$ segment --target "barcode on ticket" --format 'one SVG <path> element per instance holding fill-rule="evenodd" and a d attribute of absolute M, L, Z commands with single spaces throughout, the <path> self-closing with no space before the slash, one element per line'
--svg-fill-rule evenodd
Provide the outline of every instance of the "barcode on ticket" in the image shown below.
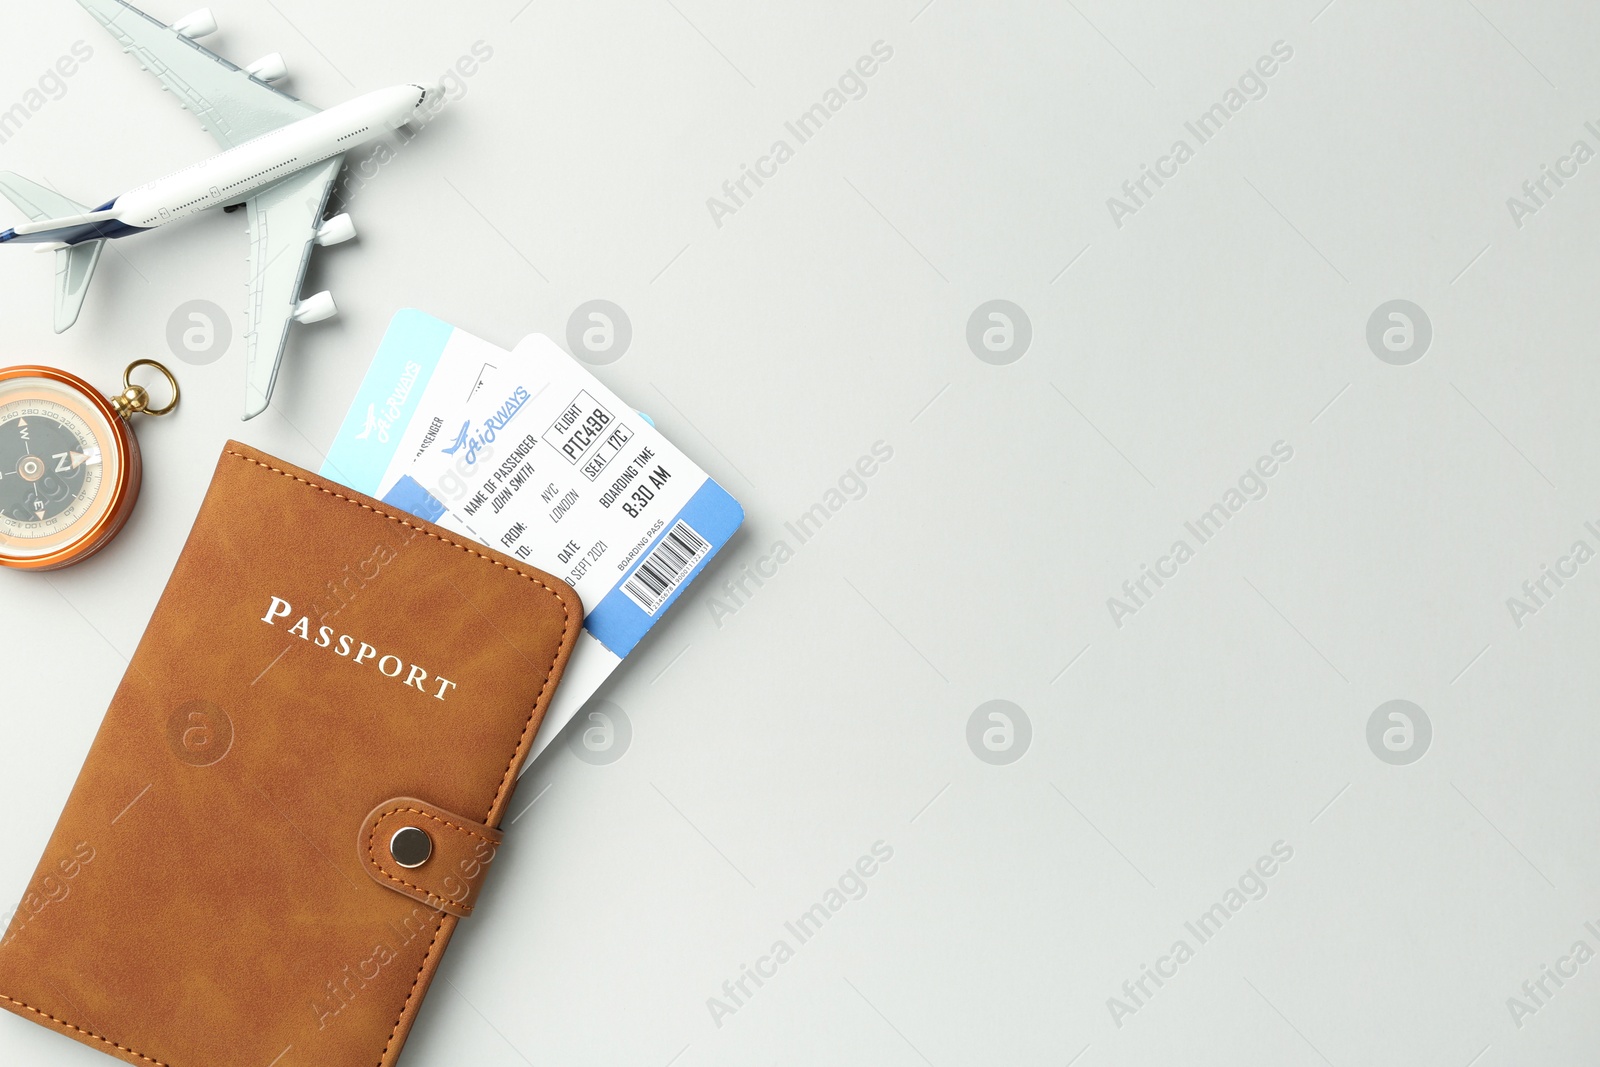
<path fill-rule="evenodd" d="M 678 520 L 623 585 L 624 592 L 648 614 L 653 616 L 699 562 L 709 553 L 711 546 L 684 521 Z"/>

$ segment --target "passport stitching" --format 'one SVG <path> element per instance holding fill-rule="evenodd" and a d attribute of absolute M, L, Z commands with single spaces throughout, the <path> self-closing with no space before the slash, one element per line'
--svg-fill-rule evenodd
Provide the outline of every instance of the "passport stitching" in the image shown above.
<path fill-rule="evenodd" d="M 168 1065 L 113 1041 L 97 1033 L 78 1026 L 11 997 L 0 994 L 0 999 L 29 1011 L 78 1033 L 91 1037 L 120 1051 L 125 1052 L 157 1067 L 170 1067 Z"/>

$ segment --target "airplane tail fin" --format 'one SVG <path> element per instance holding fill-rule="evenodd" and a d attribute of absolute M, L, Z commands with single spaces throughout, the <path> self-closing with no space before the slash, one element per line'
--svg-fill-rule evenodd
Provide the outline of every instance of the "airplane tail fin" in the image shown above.
<path fill-rule="evenodd" d="M 95 240 L 57 250 L 57 287 L 55 297 L 55 331 L 60 333 L 71 327 L 79 316 L 90 281 L 103 249 L 104 240 Z M 80 218 L 90 214 L 89 208 L 47 188 L 11 172 L 0 172 L 0 194 L 25 213 L 34 224 L 57 219 Z M 21 232 L 26 233 L 33 227 L 23 226 Z"/>
<path fill-rule="evenodd" d="M 57 217 L 81 215 L 89 211 L 88 207 L 12 172 L 0 172 L 0 194 L 26 214 L 33 223 Z"/>

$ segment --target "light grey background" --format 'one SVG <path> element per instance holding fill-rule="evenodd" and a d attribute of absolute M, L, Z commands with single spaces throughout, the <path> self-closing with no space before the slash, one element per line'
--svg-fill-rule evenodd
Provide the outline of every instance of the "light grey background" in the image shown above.
<path fill-rule="evenodd" d="M 1482 0 L 1124 3 L 1096 0 L 742 4 L 718 0 L 466 4 L 213 0 L 224 30 L 206 43 L 240 61 L 281 49 L 298 93 L 316 104 L 442 73 L 481 40 L 494 51 L 441 116 L 349 200 L 361 239 L 315 255 L 310 286 L 334 290 L 344 314 L 295 333 L 271 412 L 241 427 L 241 346 L 205 366 L 174 362 L 187 394 L 177 418 L 139 427 L 149 475 L 137 516 L 113 549 L 55 576 L 4 574 L 1 887 L 20 895 L 230 435 L 315 468 L 393 311 L 416 305 L 507 347 L 530 330 L 564 339 L 573 309 L 606 298 L 630 315 L 632 347 L 597 374 L 656 420 L 748 507 L 748 530 L 603 693 L 632 725 L 621 759 L 587 763 L 562 744 L 527 776 L 486 903 L 457 938 L 406 1054 L 407 1064 L 1298 1064 L 1462 1067 L 1589 1062 L 1600 1030 L 1600 962 L 1589 962 L 1518 1026 L 1506 1001 L 1599 925 L 1600 562 L 1590 562 L 1520 625 L 1506 604 L 1600 520 L 1595 296 L 1600 161 L 1591 161 L 1519 226 L 1506 202 L 1600 120 L 1593 5 Z M 1 109 L 81 38 L 95 57 L 0 150 L 0 163 L 92 203 L 210 153 L 211 142 L 76 6 L 60 1 L 7 8 Z M 219 215 L 115 245 L 71 334 L 50 334 L 51 261 L 19 252 L 0 256 L 7 362 L 53 362 L 111 388 L 131 358 L 165 357 L 168 315 L 195 298 L 238 312 L 246 273 L 243 217 Z M 1106 204 L 1280 40 L 1294 52 L 1238 114 L 1119 228 Z M 706 205 L 879 40 L 893 59 L 719 227 Z M 720 1026 L 707 1005 L 880 840 L 894 858 Z M 1119 1027 L 1107 1000 L 1154 962 L 1277 841 L 1294 857 Z M 1107 605 L 1279 441 L 1294 456 L 1120 627 Z M 1391 366 L 1367 347 L 1368 317 L 1396 298 L 1424 309 L 1434 338 L 1420 361 Z M 1395 766 L 1368 748 L 1368 717 L 1388 700 L 1413 701 L 1433 726 L 1424 758 Z M 995 366 L 968 349 L 968 317 L 995 298 L 1025 310 L 1033 342 L 1018 361 Z M 968 747 L 969 718 L 988 700 L 1013 701 L 1032 727 L 1021 759 L 989 763 Z M 894 457 L 804 546 L 784 530 L 880 440 Z M 0 1059 L 37 1064 L 99 1064 L 98 1054 L 9 1017 L 0 1021 Z M 710 596 L 786 537 L 796 552 L 731 615 L 714 612 Z"/>

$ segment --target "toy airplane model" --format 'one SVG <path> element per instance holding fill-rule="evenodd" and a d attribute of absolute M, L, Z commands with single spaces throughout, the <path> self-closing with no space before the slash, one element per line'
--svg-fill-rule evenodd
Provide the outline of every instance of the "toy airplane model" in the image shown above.
<path fill-rule="evenodd" d="M 105 241 L 165 226 L 214 207 L 247 208 L 249 224 L 250 266 L 246 312 L 247 376 L 245 419 L 254 418 L 268 407 L 291 322 L 310 323 L 330 317 L 338 312 L 330 292 L 298 297 L 313 245 L 333 245 L 356 235 L 349 215 L 322 218 L 345 153 L 406 123 L 429 94 L 427 86 L 406 85 L 380 90 L 322 111 L 268 84 L 288 74 L 281 56 L 273 53 L 242 69 L 194 42 L 218 29 L 209 9 L 202 9 L 167 27 L 122 0 L 77 0 L 107 31 L 193 113 L 224 150 L 218 155 L 137 188 L 92 209 L 14 174 L 0 174 L 0 192 L 32 220 L 0 233 L 0 243 L 37 243 L 56 251 L 55 330 L 61 333 L 76 322 Z"/>

